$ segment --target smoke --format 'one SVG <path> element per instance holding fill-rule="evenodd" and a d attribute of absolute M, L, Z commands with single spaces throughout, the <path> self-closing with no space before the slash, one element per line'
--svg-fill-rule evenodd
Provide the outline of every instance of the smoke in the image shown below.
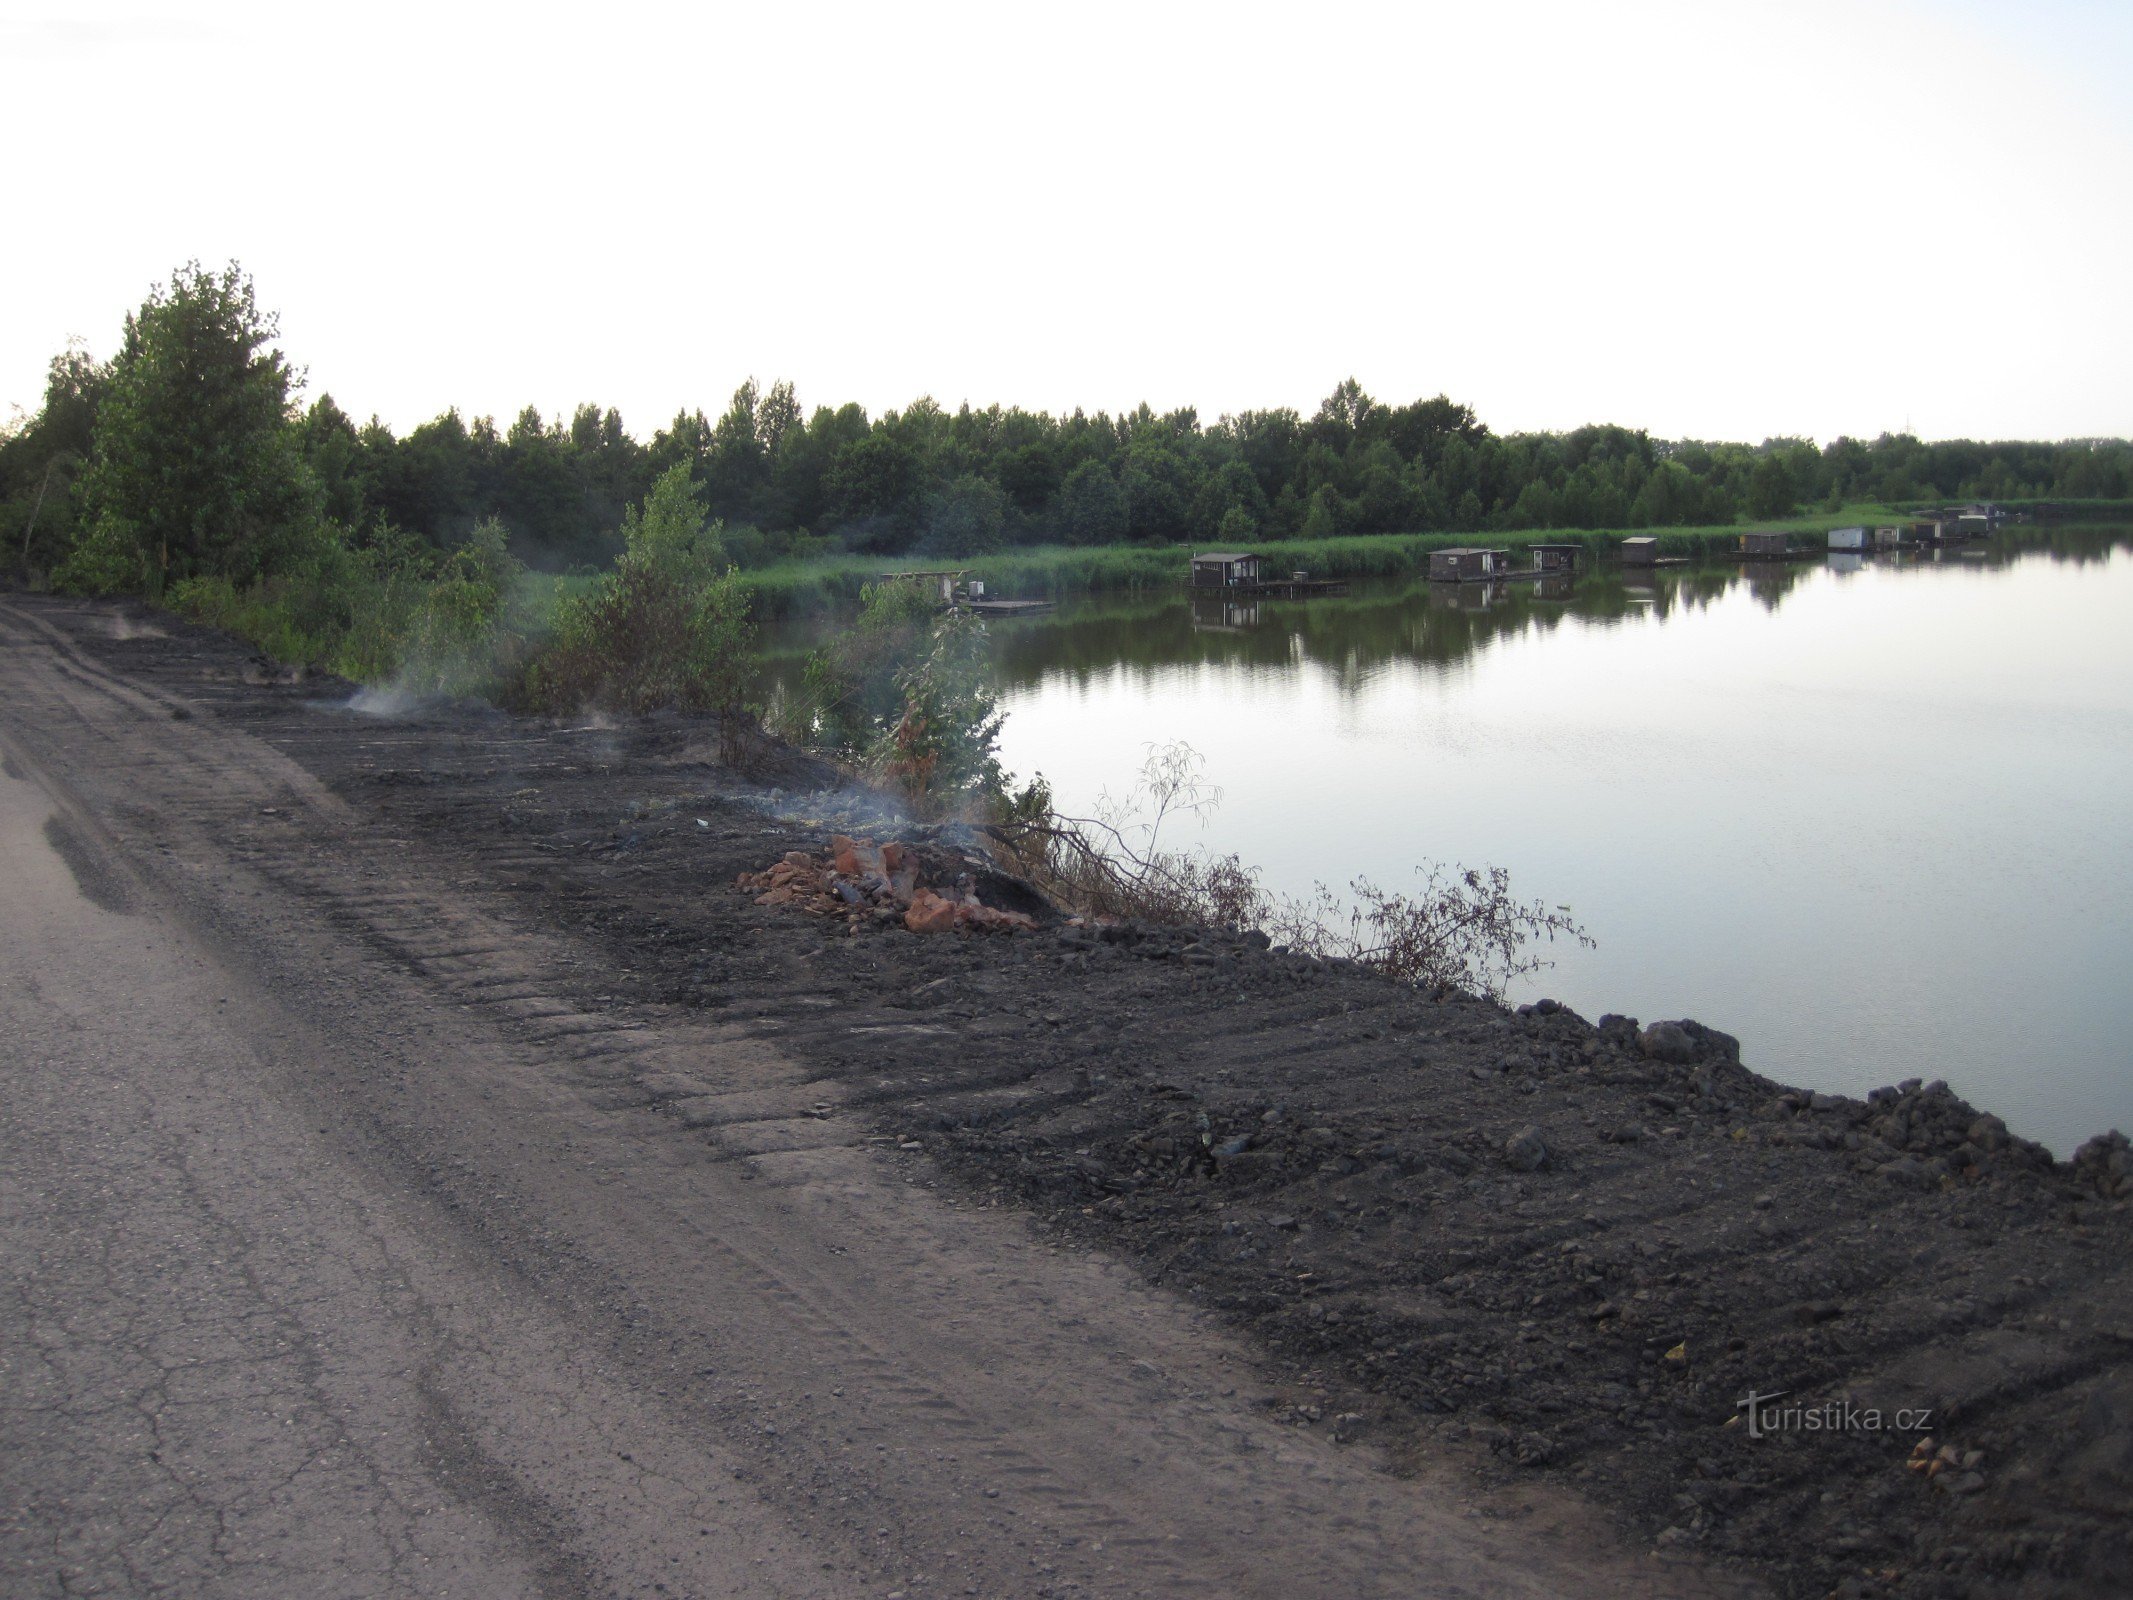
<path fill-rule="evenodd" d="M 122 615 L 116 615 L 107 619 L 106 628 L 109 637 L 117 641 L 127 641 L 139 639 L 161 639 L 169 637 L 164 630 L 150 623 L 136 621 Z"/>
<path fill-rule="evenodd" d="M 366 686 L 357 691 L 340 707 L 356 714 L 386 718 L 404 717 L 421 706 L 423 697 L 398 683 L 378 686 Z"/>
<path fill-rule="evenodd" d="M 725 793 L 721 798 L 729 803 L 745 806 L 781 823 L 852 833 L 913 826 L 914 819 L 906 807 L 893 796 L 859 787 L 794 791 L 776 787 Z"/>
<path fill-rule="evenodd" d="M 309 709 L 323 712 L 346 713 L 382 719 L 403 719 L 448 697 L 421 692 L 398 680 L 387 683 L 360 687 L 344 699 L 322 699 L 309 702 Z"/>

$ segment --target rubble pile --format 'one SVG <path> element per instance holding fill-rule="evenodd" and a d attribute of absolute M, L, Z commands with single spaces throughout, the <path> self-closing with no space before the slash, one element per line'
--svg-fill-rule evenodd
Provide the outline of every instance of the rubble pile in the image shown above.
<path fill-rule="evenodd" d="M 822 857 L 795 849 L 762 872 L 739 874 L 735 889 L 753 895 L 757 905 L 794 907 L 814 915 L 836 917 L 852 922 L 902 923 L 910 932 L 929 933 L 960 930 L 1011 932 L 1035 928 L 1035 919 L 1023 913 L 986 906 L 976 896 L 977 864 L 941 848 L 851 838 L 833 834 Z"/>

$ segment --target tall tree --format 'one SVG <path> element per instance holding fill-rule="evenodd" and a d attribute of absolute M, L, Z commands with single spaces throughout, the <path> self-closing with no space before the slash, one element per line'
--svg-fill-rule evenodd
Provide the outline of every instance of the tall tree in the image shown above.
<path fill-rule="evenodd" d="M 74 487 L 93 447 L 95 418 L 109 377 L 109 368 L 93 361 L 78 341 L 50 362 L 43 406 L 33 418 L 0 431 L 0 536 L 6 540 L 3 554 L 42 571 L 72 546 L 76 532 Z"/>
<path fill-rule="evenodd" d="M 103 582 L 125 580 L 125 565 L 154 592 L 168 581 L 203 572 L 245 581 L 275 566 L 316 521 L 318 492 L 301 454 L 290 403 L 296 377 L 274 342 L 279 320 L 258 308 L 251 279 L 234 263 L 212 274 L 193 262 L 180 270 L 130 317 L 97 420 L 95 449 L 83 486 Z"/>

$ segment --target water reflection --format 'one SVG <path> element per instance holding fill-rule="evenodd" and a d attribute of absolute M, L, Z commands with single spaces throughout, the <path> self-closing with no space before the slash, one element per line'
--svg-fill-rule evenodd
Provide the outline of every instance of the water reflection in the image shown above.
<path fill-rule="evenodd" d="M 1065 604 L 1054 612 L 994 628 L 996 655 L 1004 684 L 1029 686 L 1051 672 L 1082 678 L 1115 670 L 1222 662 L 1283 667 L 1299 659 L 1345 670 L 1357 677 L 1399 660 L 1448 665 L 1501 640 L 1570 620 L 1603 626 L 1706 610 L 1737 589 L 1772 613 L 1816 574 L 1944 568 L 1998 570 L 2025 556 L 2082 564 L 2103 561 L 2124 532 L 2110 529 L 2025 530 L 1966 547 L 1634 569 L 1605 565 L 1574 575 L 1554 574 L 1511 581 L 1431 582 L 1421 577 L 1357 582 L 1346 597 L 1291 601 L 1169 591 L 1122 596 L 1100 595 Z"/>
<path fill-rule="evenodd" d="M 1694 1015 L 1745 1037 L 1753 1065 L 1785 1079 L 1854 1093 L 1908 1076 L 1938 1077 L 2062 1150 L 2113 1121 L 2133 1128 L 2133 991 L 2124 970 L 2133 924 L 2133 836 L 2122 825 L 2122 797 L 2133 784 L 2133 531 L 2033 529 L 1971 548 L 1636 570 L 1605 565 L 1567 580 L 1358 583 L 1345 598 L 1092 597 L 992 631 L 1008 715 L 1002 756 L 1015 773 L 1044 772 L 1070 807 L 1128 787 L 1145 743 L 1189 739 L 1227 795 L 1203 842 L 1262 866 L 1271 886 L 1298 893 L 1367 873 L 1389 882 L 1419 857 L 1506 866 L 1522 890 L 1571 905 L 1602 942 L 1598 953 L 1563 951 L 1546 990 L 1589 1014 Z"/>
<path fill-rule="evenodd" d="M 1261 624 L 1261 602 L 1256 598 L 1233 598 L 1221 593 L 1195 593 L 1190 596 L 1192 628 L 1197 632 L 1243 632 L 1258 628 Z"/>

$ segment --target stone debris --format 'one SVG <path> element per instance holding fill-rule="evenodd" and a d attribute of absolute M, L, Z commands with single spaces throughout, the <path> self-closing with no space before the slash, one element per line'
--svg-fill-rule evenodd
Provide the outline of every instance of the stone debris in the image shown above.
<path fill-rule="evenodd" d="M 755 905 L 795 908 L 816 916 L 900 924 L 914 933 L 965 931 L 1017 932 L 1036 928 L 1035 919 L 1023 913 L 987 906 L 977 898 L 975 864 L 945 848 L 857 839 L 836 833 L 820 857 L 805 851 L 790 850 L 765 871 L 739 874 L 735 889 L 753 896 Z"/>

